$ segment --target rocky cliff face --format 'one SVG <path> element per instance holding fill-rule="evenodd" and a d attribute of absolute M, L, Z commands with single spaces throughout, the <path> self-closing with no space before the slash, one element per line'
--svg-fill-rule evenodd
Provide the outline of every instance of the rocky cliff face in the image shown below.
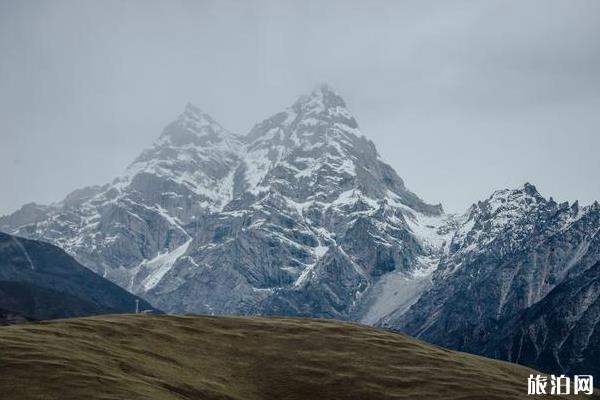
<path fill-rule="evenodd" d="M 408 189 L 395 171 L 381 160 L 372 142 L 365 138 L 340 96 L 324 85 L 261 123 L 244 136 L 230 133 L 197 107 L 188 105 L 178 119 L 167 126 L 152 147 L 143 152 L 122 175 L 109 184 L 75 191 L 58 204 L 47 206 L 31 204 L 0 220 L 0 229 L 57 244 L 89 268 L 169 312 L 301 315 L 355 320 L 400 330 L 444 346 L 519 362 L 554 371 L 589 373 L 598 352 L 598 299 L 597 264 L 600 260 L 600 205 L 584 207 L 543 198 L 532 185 L 497 191 L 489 198 L 474 205 L 462 216 L 445 215 L 441 207 L 427 204 Z"/>
<path fill-rule="evenodd" d="M 389 315 L 381 323 L 444 346 L 527 364 L 552 371 L 591 373 L 590 367 L 598 350 L 596 326 L 599 320 L 597 308 L 600 294 L 597 279 L 600 256 L 600 207 L 598 203 L 582 208 L 577 204 L 560 204 L 543 198 L 531 184 L 518 189 L 498 191 L 488 199 L 471 207 L 453 238 L 433 277 L 433 284 L 407 312 L 400 315 Z"/>
<path fill-rule="evenodd" d="M 519 363 L 543 368 L 547 371 L 560 371 L 567 374 L 585 374 L 600 375 L 600 365 L 598 361 L 600 354 L 600 262 L 583 272 L 568 278 L 551 291 L 544 299 L 519 313 L 500 327 L 483 349 L 481 353 Z"/>
<path fill-rule="evenodd" d="M 440 206 L 431 206 L 409 191 L 395 171 L 381 160 L 372 142 L 363 136 L 341 97 L 323 85 L 288 108 L 258 124 L 245 136 L 231 134 L 203 112 L 190 104 L 176 121 L 167 126 L 155 144 L 138 157 L 122 177 L 105 186 L 76 191 L 59 204 L 45 207 L 31 205 L 0 221 L 1 229 L 58 244 L 95 272 L 144 297 L 166 311 L 206 313 L 271 313 L 375 320 L 408 302 L 427 285 L 445 233 L 442 228 L 447 222 Z M 394 295 L 392 282 L 401 282 L 413 289 L 413 296 Z"/>

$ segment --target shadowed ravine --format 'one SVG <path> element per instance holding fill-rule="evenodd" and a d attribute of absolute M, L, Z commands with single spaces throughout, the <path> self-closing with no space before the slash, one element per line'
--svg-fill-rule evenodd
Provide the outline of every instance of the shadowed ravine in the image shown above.
<path fill-rule="evenodd" d="M 226 317 L 193 317 L 122 315 L 42 322 L 0 328 L 0 397 L 12 399 L 249 399 L 526 399 L 528 368 L 440 348 L 396 333 L 355 324 L 312 319 Z"/>

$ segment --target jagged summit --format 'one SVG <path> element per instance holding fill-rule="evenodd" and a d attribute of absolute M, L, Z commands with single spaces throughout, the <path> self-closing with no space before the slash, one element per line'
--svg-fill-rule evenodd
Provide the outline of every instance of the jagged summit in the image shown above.
<path fill-rule="evenodd" d="M 283 111 L 275 114 L 254 126 L 246 137 L 248 143 L 257 140 L 268 140 L 272 138 L 279 140 L 297 144 L 301 142 L 311 147 L 317 141 L 323 144 L 326 139 L 340 139 L 340 134 L 346 136 L 362 136 L 357 123 L 346 107 L 344 100 L 334 91 L 326 85 L 320 85 L 308 94 L 300 96 L 294 103 Z M 309 130 L 310 135 L 302 135 Z"/>
<path fill-rule="evenodd" d="M 538 190 L 533 184 L 527 182 L 515 188 L 507 188 L 501 189 L 494 191 L 490 197 L 490 199 L 495 198 L 499 198 L 509 196 L 528 196 L 538 198 L 542 197 Z"/>
<path fill-rule="evenodd" d="M 347 108 L 346 103 L 338 93 L 325 84 L 321 84 L 308 95 L 301 96 L 291 108 L 296 113 L 302 118 L 313 118 L 327 123 L 338 124 L 345 126 L 347 132 L 359 136 L 361 135 L 358 129 L 358 124 Z"/>
<path fill-rule="evenodd" d="M 205 113 L 197 106 L 190 102 L 187 102 L 185 106 L 182 115 L 201 115 Z"/>
<path fill-rule="evenodd" d="M 342 108 L 346 108 L 346 103 L 338 93 L 326 84 L 319 84 L 313 91 L 308 94 L 300 96 L 299 98 L 292 107 L 297 112 L 303 112 L 310 115 L 311 113 L 318 114 L 338 107 Z"/>
<path fill-rule="evenodd" d="M 533 185 L 527 183 L 517 188 L 498 190 L 486 199 L 477 203 L 461 218 L 445 255 L 441 258 L 432 278 L 432 285 L 408 311 L 387 317 L 382 324 L 450 348 L 487 355 L 563 373 L 576 373 L 584 369 L 592 371 L 599 344 L 592 336 L 593 328 L 598 325 L 600 246 L 600 210 L 597 205 L 582 207 L 577 203 L 558 203 L 541 195 Z"/>
<path fill-rule="evenodd" d="M 130 290 L 152 299 L 169 311 L 215 313 L 251 313 L 274 312 L 360 318 L 367 311 L 372 319 L 382 311 L 359 307 L 359 296 L 372 297 L 379 289 L 373 286 L 383 276 L 391 272 L 400 277 L 431 270 L 434 255 L 443 241 L 436 231 L 444 222 L 441 207 L 430 205 L 408 190 L 396 172 L 379 157 L 373 143 L 364 137 L 342 98 L 326 85 L 321 85 L 282 111 L 258 124 L 244 137 L 231 134 L 210 116 L 194 105 L 188 104 L 181 115 L 166 127 L 159 139 L 130 165 L 125 174 L 109 185 L 79 193 L 63 204 L 0 221 L 10 231 L 56 243 L 74 255 L 86 266 Z"/>
<path fill-rule="evenodd" d="M 577 200 L 572 203 L 566 202 L 557 203 L 552 197 L 546 198 L 540 194 L 533 184 L 527 183 L 521 186 L 513 189 L 504 189 L 495 191 L 490 197 L 471 206 L 466 215 L 466 220 L 481 220 L 480 224 L 484 223 L 488 226 L 507 229 L 513 229 L 513 235 L 518 232 L 513 224 L 532 225 L 540 221 L 544 222 L 546 214 L 558 214 L 565 225 L 589 213 L 598 211 L 599 206 L 597 201 L 589 205 L 581 206 Z"/>
<path fill-rule="evenodd" d="M 180 115 L 177 120 L 180 124 L 184 125 L 189 124 L 190 129 L 197 129 L 205 127 L 211 127 L 213 130 L 226 131 L 212 116 L 205 112 L 200 108 L 188 102 L 185 107 L 183 112 Z"/>
<path fill-rule="evenodd" d="M 208 114 L 193 104 L 187 103 L 183 111 L 177 119 L 165 127 L 156 144 L 160 145 L 167 144 L 179 147 L 193 145 L 200 146 L 204 145 L 208 142 L 214 142 L 223 140 L 223 139 L 236 136 L 225 129 Z"/>
<path fill-rule="evenodd" d="M 513 189 L 504 189 L 495 191 L 488 199 L 479 202 L 472 210 L 478 210 L 487 214 L 494 215 L 501 212 L 506 212 L 508 217 L 516 213 L 520 214 L 529 212 L 534 208 L 540 205 L 548 202 L 537 190 L 535 186 L 529 183 Z"/>
<path fill-rule="evenodd" d="M 266 314 L 297 315 L 358 320 L 369 324 L 384 323 L 447 346 L 495 355 L 508 353 L 498 348 L 486 349 L 487 334 L 544 298 L 562 283 L 575 279 L 566 289 L 596 281 L 586 272 L 600 260 L 600 207 L 597 202 L 587 207 L 545 199 L 529 182 L 517 188 L 500 190 L 473 205 L 464 216 L 445 216 L 440 205 L 429 205 L 409 190 L 393 168 L 381 160 L 373 143 L 364 137 L 342 98 L 327 86 L 321 86 L 280 112 L 257 124 L 246 136 L 233 135 L 202 110 L 190 104 L 150 148 L 144 151 L 120 178 L 107 185 L 75 191 L 62 202 L 47 206 L 30 205 L 0 220 L 0 229 L 59 245 L 95 272 L 142 296 L 167 312 L 215 314 Z M 543 346 L 533 336 L 533 350 Z M 547 326 L 542 319 L 539 330 Z"/>
<path fill-rule="evenodd" d="M 189 102 L 185 106 L 183 111 L 178 118 L 179 121 L 193 120 L 202 122 L 207 125 L 216 124 L 220 126 L 210 115 L 197 106 Z"/>
<path fill-rule="evenodd" d="M 537 188 L 532 184 L 528 182 L 527 182 L 523 184 L 523 189 L 532 193 L 538 193 Z"/>

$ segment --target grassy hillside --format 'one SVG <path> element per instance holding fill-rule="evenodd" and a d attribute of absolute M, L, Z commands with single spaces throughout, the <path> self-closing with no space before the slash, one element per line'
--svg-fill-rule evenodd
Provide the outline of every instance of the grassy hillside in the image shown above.
<path fill-rule="evenodd" d="M 8 394 L 11 400 L 50 399 L 205 399 L 209 400 L 250 399 L 319 399 L 532 399 L 526 394 L 528 369 L 506 363 L 438 348 L 402 335 L 359 325 L 324 320 L 226 317 L 187 317 L 131 315 L 114 315 L 0 327 L 0 394 Z"/>

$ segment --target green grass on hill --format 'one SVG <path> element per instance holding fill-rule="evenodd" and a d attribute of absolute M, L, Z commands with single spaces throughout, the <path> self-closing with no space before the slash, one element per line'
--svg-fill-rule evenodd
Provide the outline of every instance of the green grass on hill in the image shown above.
<path fill-rule="evenodd" d="M 0 398 L 13 400 L 155 399 L 250 400 L 309 399 L 322 400 L 333 399 L 533 399 L 526 394 L 529 369 L 507 363 L 447 350 L 398 334 L 355 324 L 312 319 L 224 317 L 190 317 L 131 315 L 113 315 L 0 327 Z"/>

